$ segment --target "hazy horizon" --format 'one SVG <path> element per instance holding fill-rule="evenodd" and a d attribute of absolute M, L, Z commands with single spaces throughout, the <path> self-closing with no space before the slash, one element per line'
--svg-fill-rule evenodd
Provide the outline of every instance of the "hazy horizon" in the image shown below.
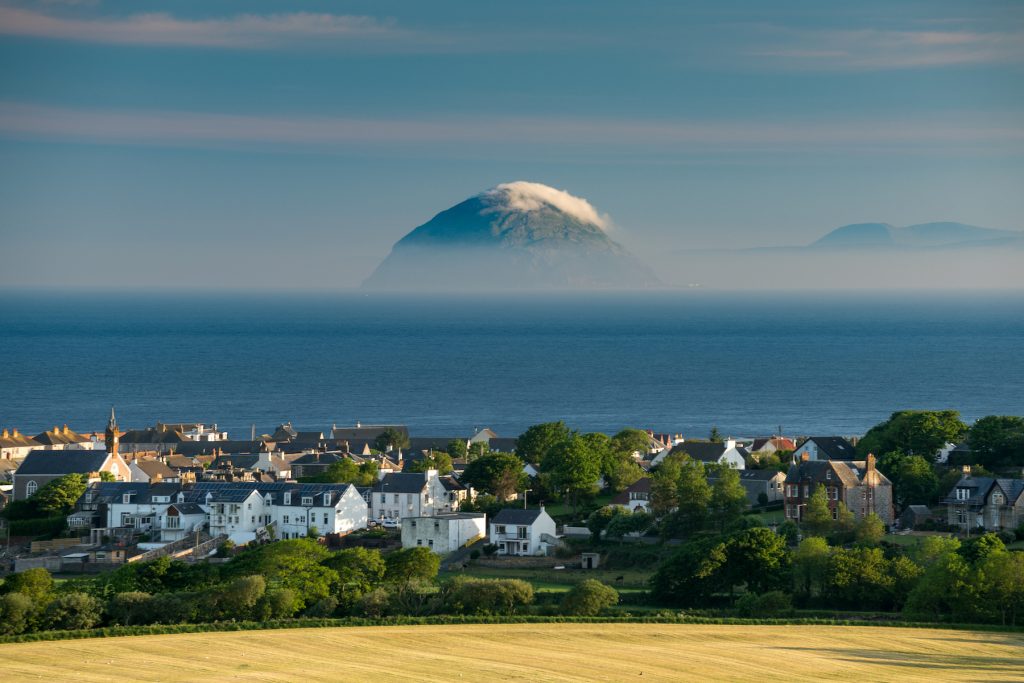
<path fill-rule="evenodd" d="M 341 290 L 360 286 L 403 236 L 438 213 L 490 187 L 519 180 L 543 183 L 587 200 L 606 221 L 608 233 L 651 267 L 667 285 L 718 288 L 820 288 L 1024 288 L 1018 253 L 1004 250 L 863 259 L 774 254 L 767 278 L 754 255 L 708 255 L 706 251 L 809 244 L 841 225 L 878 221 L 900 226 L 942 220 L 1024 232 L 1024 6 L 1011 1 L 870 2 L 826 7 L 808 0 L 630 4 L 574 1 L 552 5 L 431 5 L 359 1 L 313 10 L 303 2 L 256 0 L 242 8 L 226 0 L 176 2 L 0 0 L 0 242 L 8 258 L 0 274 L 0 287 Z"/>

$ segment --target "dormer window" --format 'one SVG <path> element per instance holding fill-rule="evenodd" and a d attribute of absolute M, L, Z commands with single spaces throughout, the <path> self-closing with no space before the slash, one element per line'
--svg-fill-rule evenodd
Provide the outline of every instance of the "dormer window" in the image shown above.
<path fill-rule="evenodd" d="M 970 489 L 966 488 L 956 488 L 956 499 L 959 501 L 964 501 L 970 499 Z"/>
<path fill-rule="evenodd" d="M 993 492 L 991 499 L 992 504 L 998 505 L 1002 505 L 1004 502 L 1004 498 L 1002 493 L 998 492 Z"/>
<path fill-rule="evenodd" d="M 291 503 L 291 493 L 289 492 L 285 492 L 284 495 L 283 500 L 283 504 L 286 505 L 290 505 Z"/>
<path fill-rule="evenodd" d="M 328 506 L 330 505 L 331 495 L 330 493 L 324 493 L 323 496 L 323 505 Z"/>
<path fill-rule="evenodd" d="M 313 496 L 303 496 L 301 500 L 302 500 L 302 505 L 305 506 L 312 506 L 313 504 Z"/>
<path fill-rule="evenodd" d="M 826 478 L 827 480 L 831 480 L 832 476 L 832 472 L 831 471 L 827 471 L 826 474 Z"/>

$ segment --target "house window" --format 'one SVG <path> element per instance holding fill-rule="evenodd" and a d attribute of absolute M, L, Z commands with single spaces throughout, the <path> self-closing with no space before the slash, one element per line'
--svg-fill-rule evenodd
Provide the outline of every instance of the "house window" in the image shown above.
<path fill-rule="evenodd" d="M 428 545 L 429 547 L 433 547 L 434 543 L 433 539 L 429 539 L 431 540 L 428 540 Z"/>
<path fill-rule="evenodd" d="M 26 485 L 25 492 L 26 490 L 26 497 L 30 497 L 35 494 L 38 488 L 37 482 L 31 479 Z"/>
<path fill-rule="evenodd" d="M 506 529 L 504 525 L 498 525 L 496 528 L 496 533 L 500 534 L 504 534 L 506 533 Z"/>
<path fill-rule="evenodd" d="M 131 515 L 127 512 L 123 512 L 121 516 L 121 526 L 124 527 L 130 526 L 131 519 Z"/>
<path fill-rule="evenodd" d="M 410 523 L 410 524 L 412 528 L 416 528 L 417 524 L 418 523 L 414 520 L 413 519 Z"/>
<path fill-rule="evenodd" d="M 422 546 L 422 539 L 417 539 L 417 546 Z"/>
<path fill-rule="evenodd" d="M 832 476 L 832 472 L 831 471 L 827 471 L 826 474 L 826 478 L 827 480 L 831 480 Z"/>
<path fill-rule="evenodd" d="M 838 508 L 833 508 L 831 512 L 832 512 L 832 517 L 833 521 L 838 519 Z"/>
<path fill-rule="evenodd" d="M 325 525 L 329 524 L 329 517 L 327 512 L 323 513 L 323 522 Z"/>
<path fill-rule="evenodd" d="M 285 524 L 289 524 L 289 515 L 284 515 L 283 518 L 283 523 Z"/>
<path fill-rule="evenodd" d="M 284 492 L 284 497 L 283 504 L 286 505 L 290 505 L 291 503 L 291 494 L 290 492 L 286 492 L 285 494 Z"/>
<path fill-rule="evenodd" d="M 1002 494 L 998 492 L 994 492 L 991 497 L 991 501 L 993 505 L 1001 505 L 1005 502 Z"/>
<path fill-rule="evenodd" d="M 517 528 L 517 534 L 518 538 L 523 539 L 527 538 L 528 534 L 528 527 L 521 526 Z"/>
<path fill-rule="evenodd" d="M 965 488 L 956 488 L 956 500 L 967 500 L 969 497 L 969 489 Z"/>
<path fill-rule="evenodd" d="M 325 506 L 329 506 L 331 497 L 330 493 L 324 493 L 323 496 L 323 503 Z"/>
<path fill-rule="evenodd" d="M 313 497 L 311 496 L 303 496 L 302 499 L 302 505 L 305 506 L 312 506 L 313 504 Z"/>

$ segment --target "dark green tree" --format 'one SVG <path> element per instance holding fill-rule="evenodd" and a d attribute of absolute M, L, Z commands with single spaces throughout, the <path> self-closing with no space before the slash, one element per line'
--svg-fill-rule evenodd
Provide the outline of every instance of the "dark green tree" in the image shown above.
<path fill-rule="evenodd" d="M 492 494 L 501 501 L 509 500 L 519 491 L 527 489 L 528 478 L 523 470 L 523 461 L 513 454 L 501 453 L 492 453 L 469 462 L 460 478 L 460 482 L 482 492 Z"/>
<path fill-rule="evenodd" d="M 568 440 L 570 436 L 570 430 L 562 421 L 539 424 L 532 426 L 517 438 L 516 453 L 524 462 L 538 464 L 542 462 L 553 447 Z"/>
<path fill-rule="evenodd" d="M 721 532 L 741 518 L 748 505 L 746 491 L 741 483 L 738 471 L 726 466 L 717 466 L 715 476 L 715 481 L 712 487 L 709 508 L 710 514 Z"/>
<path fill-rule="evenodd" d="M 567 592 L 561 602 L 561 613 L 576 616 L 596 616 L 606 609 L 618 603 L 619 595 L 615 589 L 594 579 L 584 579 Z"/>
<path fill-rule="evenodd" d="M 566 492 L 572 503 L 574 517 L 578 511 L 579 500 L 581 496 L 591 496 L 596 490 L 596 486 L 600 473 L 600 452 L 595 450 L 594 439 L 572 434 L 569 439 L 553 446 L 541 463 L 542 471 L 550 475 L 551 486 L 556 490 Z"/>
<path fill-rule="evenodd" d="M 40 511 L 47 515 L 64 515 L 69 514 L 78 500 L 85 492 L 87 485 L 85 476 L 77 473 L 70 473 L 62 476 L 47 483 L 38 490 L 33 498 Z"/>
<path fill-rule="evenodd" d="M 466 459 L 468 452 L 466 441 L 462 439 L 452 439 L 447 445 L 446 450 L 453 460 L 456 459 Z"/>
<path fill-rule="evenodd" d="M 817 536 L 826 536 L 833 528 L 833 521 L 831 509 L 829 508 L 827 495 L 824 485 L 820 484 L 814 490 L 804 509 L 802 524 L 809 534 Z"/>
<path fill-rule="evenodd" d="M 409 444 L 408 436 L 402 431 L 392 427 L 387 427 L 375 440 L 374 445 L 377 450 L 385 452 L 390 448 L 394 450 L 408 448 Z"/>
<path fill-rule="evenodd" d="M 1024 466 L 1024 417 L 1012 416 L 988 416 L 978 420 L 970 429 L 968 439 L 972 454 L 976 462 L 988 468 L 1005 467 L 1011 466 L 1018 467 Z"/>
<path fill-rule="evenodd" d="M 440 565 L 440 557 L 425 547 L 412 547 L 391 552 L 384 558 L 386 567 L 385 576 L 386 581 L 402 586 L 408 586 L 411 582 L 420 581 L 431 581 L 436 578 Z"/>
<path fill-rule="evenodd" d="M 888 420 L 871 428 L 857 444 L 858 454 L 864 457 L 869 453 L 886 453 L 895 451 L 924 456 L 929 462 L 933 462 L 937 453 L 947 442 L 957 443 L 967 431 L 967 427 L 960 419 L 959 412 L 951 410 L 937 411 L 918 411 L 906 410 L 894 412 Z"/>

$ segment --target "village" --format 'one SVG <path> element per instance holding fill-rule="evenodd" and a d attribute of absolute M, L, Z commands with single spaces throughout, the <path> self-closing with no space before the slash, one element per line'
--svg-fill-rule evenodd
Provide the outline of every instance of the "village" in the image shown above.
<path fill-rule="evenodd" d="M 985 418 L 970 429 L 953 413 L 899 412 L 861 437 L 768 435 L 746 439 L 722 437 L 715 428 L 705 440 L 630 428 L 613 435 L 575 433 L 561 422 L 538 424 L 512 439 L 483 428 L 463 436 L 417 437 L 403 424 L 338 426 L 322 431 L 300 431 L 285 422 L 271 433 L 236 441 L 215 425 L 161 422 L 142 429 L 120 429 L 113 408 L 105 431 L 79 433 L 64 425 L 31 437 L 9 427 L 0 434 L 0 516 L 5 537 L 2 568 L 13 576 L 41 572 L 58 577 L 89 577 L 168 560 L 191 565 L 242 562 L 250 550 L 282 542 L 314 543 L 330 553 L 373 551 L 386 558 L 408 550 L 437 558 L 431 580 L 527 581 L 543 603 L 543 589 L 570 590 L 592 578 L 616 595 L 602 603 L 605 610 L 642 610 L 674 605 L 723 606 L 722 589 L 743 586 L 753 603 L 750 614 L 830 604 L 852 610 L 900 611 L 911 600 L 912 581 L 895 597 L 891 587 L 858 586 L 877 595 L 831 599 L 822 576 L 800 583 L 800 552 L 815 549 L 833 559 L 849 554 L 864 574 L 917 555 L 922 547 L 954 549 L 988 538 L 1016 559 L 1024 520 L 1024 484 L 1019 469 L 1003 467 L 1001 477 L 980 464 L 1018 460 L 1013 418 Z M 760 578 L 733 578 L 705 587 L 678 564 L 689 550 L 708 558 L 743 535 L 779 554 L 785 569 L 764 567 Z M 1002 421 L 1004 452 L 993 453 L 986 436 L 993 420 Z M 924 563 L 912 570 L 914 580 L 928 574 Z M 349 603 L 346 614 L 361 614 L 359 607 Z M 771 606 L 783 594 L 782 608 Z"/>

